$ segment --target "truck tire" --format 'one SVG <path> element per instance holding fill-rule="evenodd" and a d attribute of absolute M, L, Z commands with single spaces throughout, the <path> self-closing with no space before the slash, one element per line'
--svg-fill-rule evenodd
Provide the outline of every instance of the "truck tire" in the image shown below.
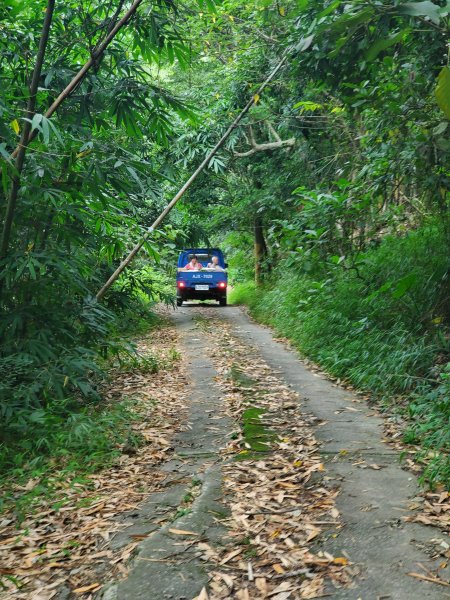
<path fill-rule="evenodd" d="M 183 302 L 182 298 L 178 298 L 178 296 L 176 300 L 176 305 L 179 307 L 181 307 Z"/>
<path fill-rule="evenodd" d="M 227 300 L 226 298 L 222 298 L 218 300 L 220 301 L 219 302 L 220 306 L 227 306 Z"/>

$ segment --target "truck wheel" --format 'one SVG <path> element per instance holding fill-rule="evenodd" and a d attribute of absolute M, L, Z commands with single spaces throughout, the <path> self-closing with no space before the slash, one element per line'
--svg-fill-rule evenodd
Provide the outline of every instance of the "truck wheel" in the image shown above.
<path fill-rule="evenodd" d="M 179 308 L 180 306 L 181 308 L 183 301 L 181 298 L 177 298 L 176 300 L 176 304 Z"/>
<path fill-rule="evenodd" d="M 220 306 L 227 306 L 227 300 L 226 298 L 222 298 L 218 300 L 220 301 L 219 302 Z"/>

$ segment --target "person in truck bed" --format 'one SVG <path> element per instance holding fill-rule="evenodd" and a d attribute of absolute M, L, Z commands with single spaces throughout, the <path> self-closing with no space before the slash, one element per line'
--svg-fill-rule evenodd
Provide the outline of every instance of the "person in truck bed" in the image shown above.
<path fill-rule="evenodd" d="M 223 271 L 225 270 L 219 265 L 219 258 L 215 255 L 213 255 L 211 259 L 211 262 L 207 264 L 207 269 L 211 269 L 224 272 Z"/>
<path fill-rule="evenodd" d="M 184 268 L 186 270 L 201 270 L 202 268 L 202 264 L 200 263 L 195 255 L 193 255 L 190 261 Z"/>

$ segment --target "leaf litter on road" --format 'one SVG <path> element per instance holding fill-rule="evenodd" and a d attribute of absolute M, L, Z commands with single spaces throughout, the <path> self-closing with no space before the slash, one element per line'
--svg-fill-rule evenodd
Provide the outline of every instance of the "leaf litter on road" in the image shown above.
<path fill-rule="evenodd" d="M 224 395 L 228 413 L 234 420 L 236 430 L 223 451 L 223 500 L 232 514 L 222 522 L 229 530 L 222 549 L 215 548 L 214 555 L 199 546 L 199 553 L 211 568 L 209 586 L 201 592 L 213 600 L 225 598 L 287 600 L 324 596 L 326 581 L 340 587 L 349 584 L 356 570 L 347 556 L 335 556 L 325 550 L 326 544 L 321 536 L 330 525 L 336 532 L 341 526 L 335 500 L 339 490 L 325 486 L 322 478 L 325 468 L 318 451 L 319 445 L 313 434 L 311 425 L 314 420 L 300 412 L 299 397 L 278 378 L 261 357 L 256 349 L 234 337 L 230 323 L 221 322 L 220 330 L 215 327 L 212 313 L 204 309 L 198 323 L 209 339 L 211 356 L 219 375 L 216 380 Z M 318 549 L 318 539 L 324 548 Z"/>
<path fill-rule="evenodd" d="M 76 479 L 59 482 L 51 497 L 42 497 L 20 525 L 12 508 L 0 518 L 0 599 L 13 599 L 52 600 L 63 588 L 78 598 L 89 598 L 100 589 L 106 579 L 124 577 L 127 573 L 127 563 L 140 542 L 135 540 L 118 550 L 112 550 L 109 543 L 113 535 L 126 525 L 117 518 L 122 514 L 136 510 L 144 498 L 164 486 L 166 475 L 158 467 L 172 456 L 171 439 L 173 434 L 181 429 L 186 405 L 187 375 L 180 361 L 174 364 L 173 356 L 178 340 L 174 325 L 167 325 L 159 329 L 153 329 L 149 335 L 138 341 L 138 351 L 145 356 L 150 351 L 156 353 L 163 364 L 171 364 L 176 368 L 165 368 L 156 373 L 135 369 L 123 372 L 117 371 L 104 391 L 104 396 L 112 403 L 131 397 L 137 400 L 136 408 L 141 418 L 132 426 L 145 442 L 141 447 L 130 449 L 124 446 L 114 466 L 87 477 L 87 481 L 80 483 Z M 28 487 L 35 485 L 39 481 L 30 480 Z M 17 487 L 16 494 L 22 493 L 24 489 Z"/>
<path fill-rule="evenodd" d="M 230 510 L 230 517 L 219 520 L 228 528 L 228 535 L 221 545 L 207 544 L 203 538 L 192 542 L 209 572 L 210 581 L 196 599 L 215 600 L 223 598 L 293 600 L 301 598 L 317 598 L 325 595 L 326 583 L 346 587 L 358 570 L 343 548 L 339 557 L 326 551 L 326 537 L 337 535 L 341 526 L 339 512 L 334 503 L 339 490 L 329 486 L 312 429 L 317 419 L 301 413 L 299 399 L 264 362 L 256 350 L 235 337 L 229 324 L 221 322 L 220 329 L 215 327 L 213 313 L 202 309 L 203 318 L 198 323 L 206 335 L 218 375 L 215 380 L 223 392 L 228 414 L 235 422 L 235 429 L 228 444 L 222 449 L 224 502 Z M 125 448 L 116 465 L 89 478 L 90 486 L 71 482 L 61 485 L 58 498 L 41 500 L 38 510 L 17 528 L 13 511 L 0 519 L 0 577 L 6 588 L 0 598 L 52 600 L 62 588 L 72 592 L 73 597 L 92 598 L 107 579 L 119 579 L 127 576 L 127 564 L 144 536 L 140 535 L 120 550 L 112 550 L 108 541 L 123 526 L 116 517 L 128 511 L 138 510 L 140 502 L 165 484 L 165 476 L 157 467 L 172 457 L 171 437 L 181 429 L 188 379 L 181 365 L 155 374 L 136 371 L 118 373 L 106 394 L 112 402 L 130 396 L 138 398 L 142 417 L 136 428 L 147 443 L 135 452 Z M 449 495 L 429 493 L 419 504 L 423 512 L 407 519 L 426 519 L 429 524 L 442 526 L 448 515 Z M 156 348 L 161 355 L 172 352 L 176 341 L 175 330 L 169 327 L 140 341 L 141 352 Z M 170 531 L 177 539 L 197 537 L 197 532 L 174 528 Z M 435 583 L 436 574 L 410 574 L 414 577 Z M 444 561 L 448 548 L 441 548 Z"/>

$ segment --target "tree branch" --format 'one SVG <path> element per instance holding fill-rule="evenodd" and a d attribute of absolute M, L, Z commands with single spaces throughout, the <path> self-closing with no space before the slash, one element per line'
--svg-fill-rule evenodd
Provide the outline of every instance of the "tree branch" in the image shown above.
<path fill-rule="evenodd" d="M 241 158 L 251 156 L 257 152 L 268 151 L 286 147 L 294 147 L 297 138 L 290 138 L 283 141 L 269 122 L 266 122 L 270 134 L 271 133 L 276 141 L 264 143 L 260 144 L 256 142 L 253 130 L 252 125 L 249 125 L 249 133 L 248 137 L 244 135 L 251 146 L 251 149 L 245 152 L 239 152 L 235 151 L 233 152 L 234 156 Z"/>
<path fill-rule="evenodd" d="M 267 126 L 269 130 L 269 133 L 271 133 L 277 142 L 282 142 L 281 138 L 273 127 L 270 122 L 267 122 Z"/>

